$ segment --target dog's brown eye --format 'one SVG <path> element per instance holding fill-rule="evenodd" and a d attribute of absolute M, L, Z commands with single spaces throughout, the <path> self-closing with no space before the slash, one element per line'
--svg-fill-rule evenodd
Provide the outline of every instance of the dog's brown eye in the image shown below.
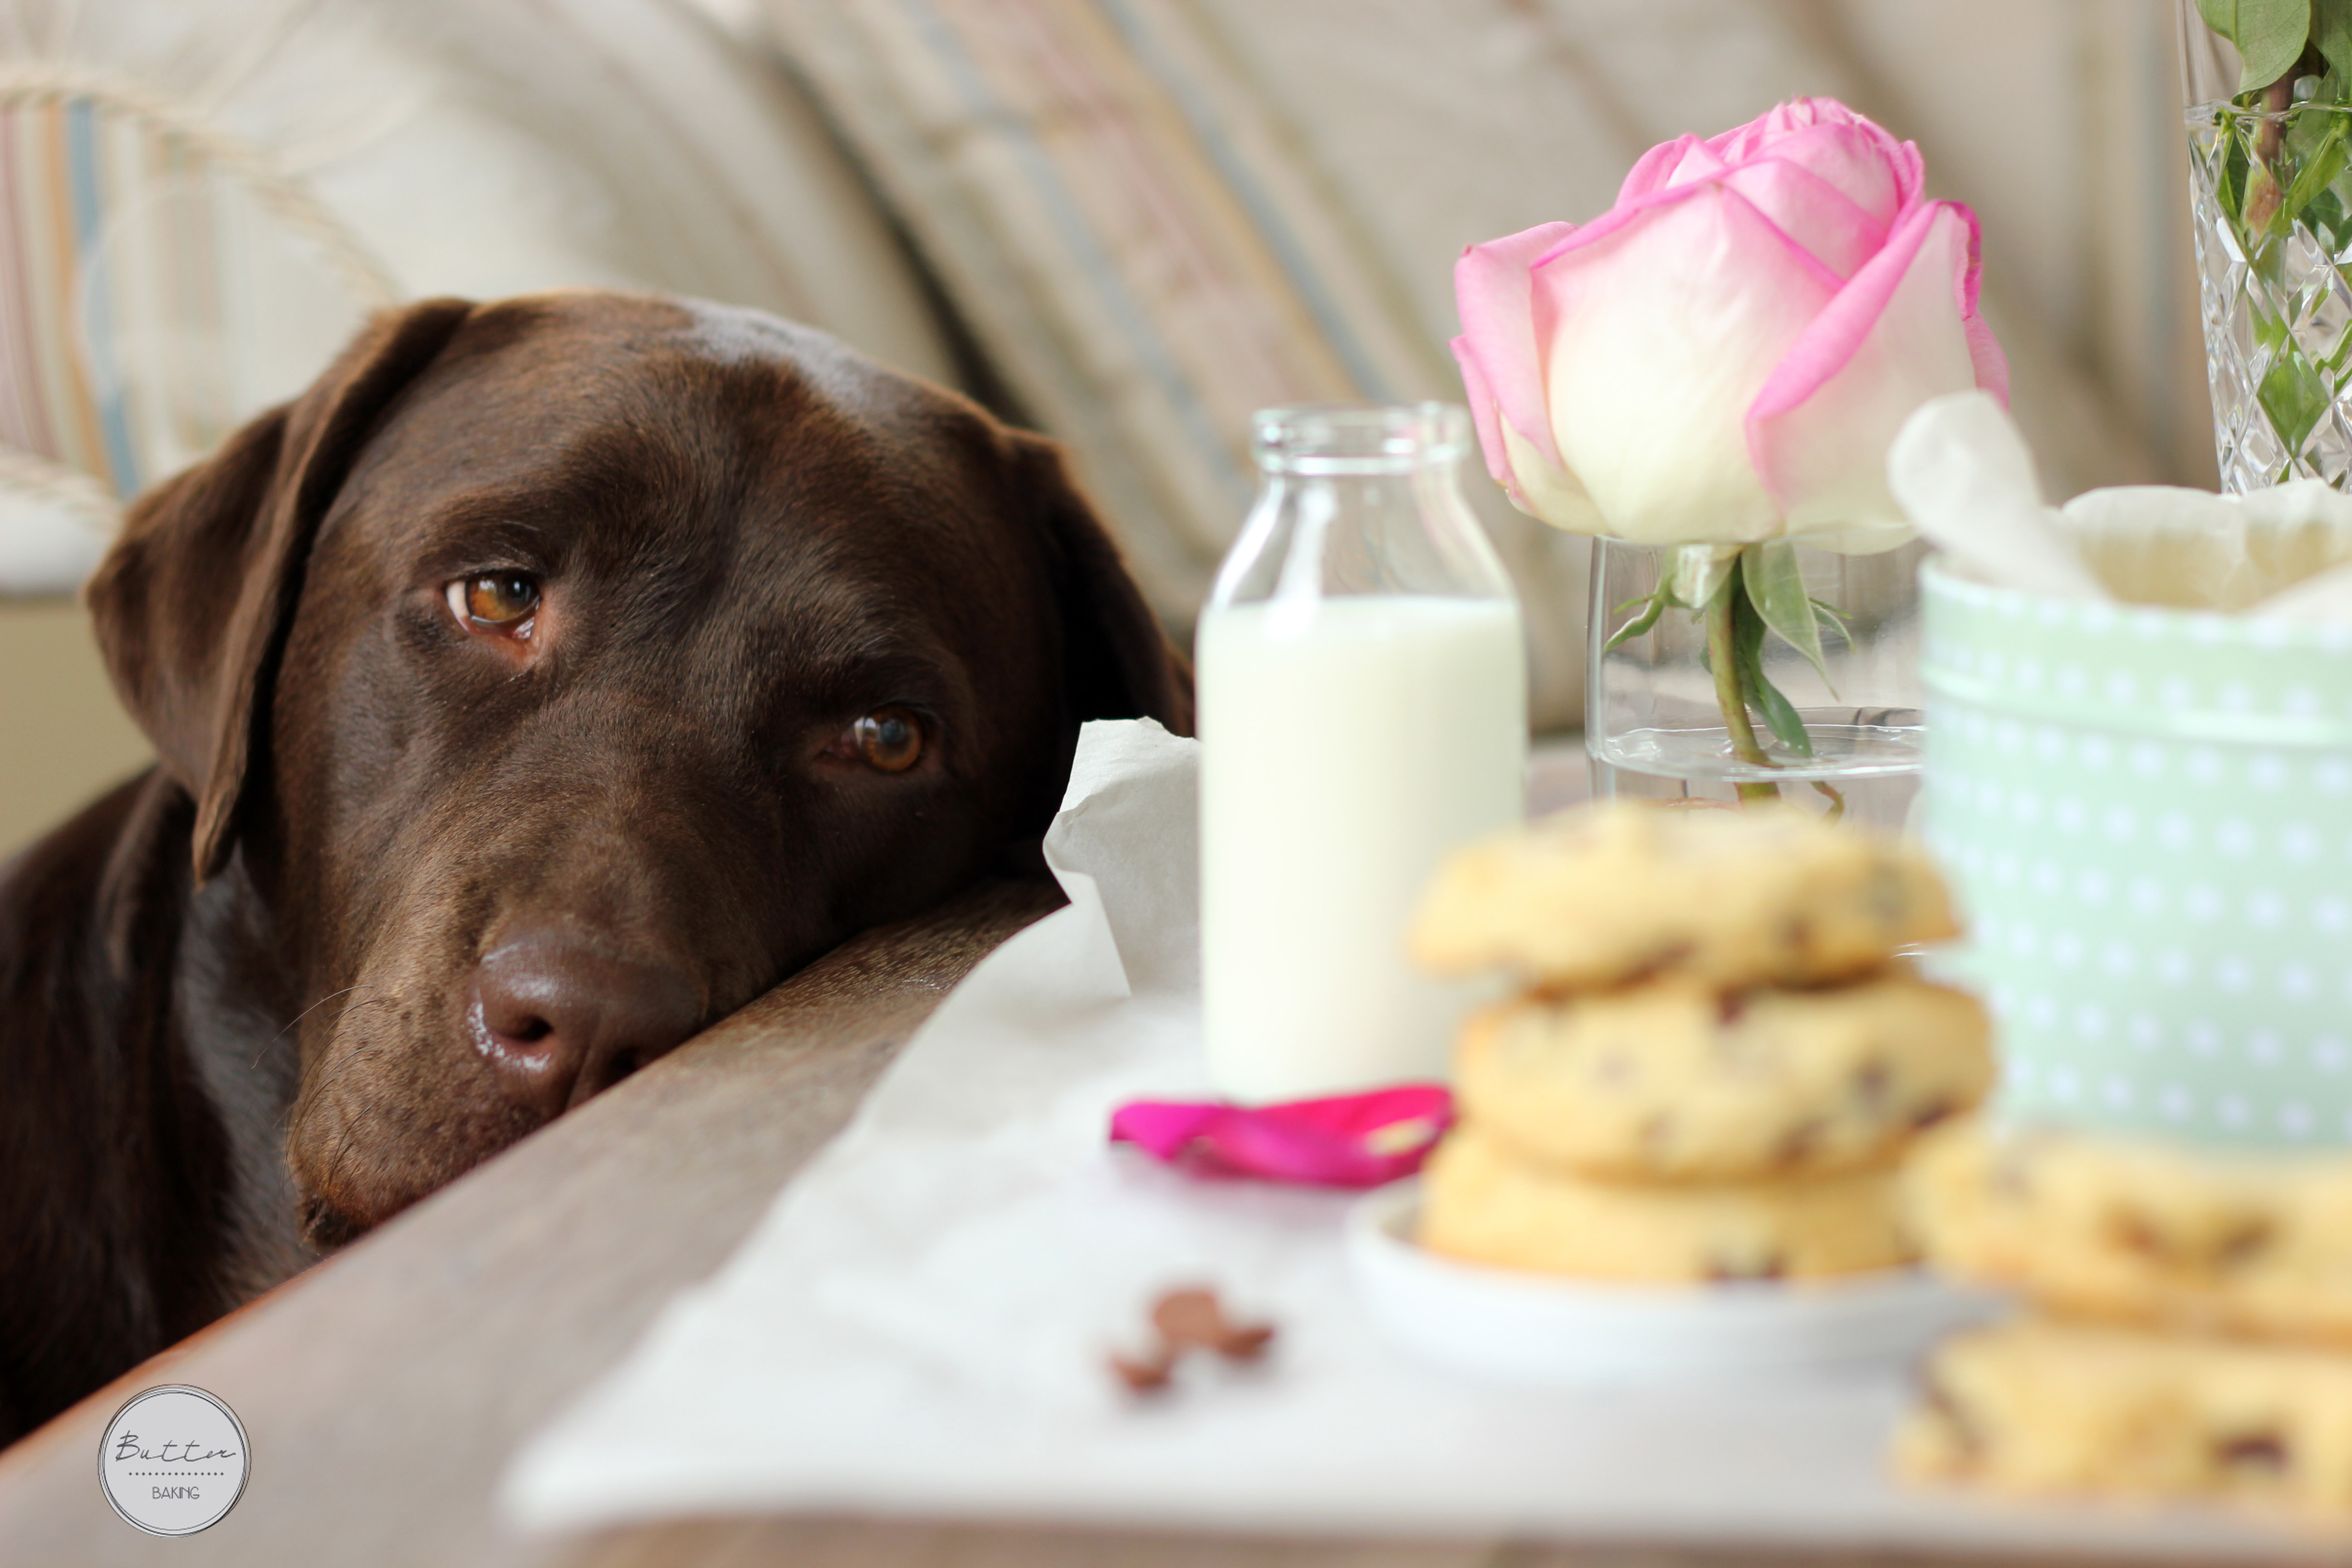
<path fill-rule="evenodd" d="M 461 620 L 488 627 L 510 627 L 530 615 L 540 603 L 540 585 L 529 574 L 507 572 L 482 574 L 451 583 L 447 595 Z"/>
<path fill-rule="evenodd" d="M 894 706 L 879 709 L 860 718 L 851 728 L 859 753 L 867 763 L 884 772 L 899 773 L 912 766 L 919 757 L 924 741 L 919 719 L 908 709 Z"/>

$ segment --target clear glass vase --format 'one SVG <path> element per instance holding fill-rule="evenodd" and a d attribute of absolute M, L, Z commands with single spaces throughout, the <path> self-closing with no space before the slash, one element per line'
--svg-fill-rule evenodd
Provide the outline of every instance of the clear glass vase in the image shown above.
<path fill-rule="evenodd" d="M 1784 544 L 1817 617 L 1820 662 L 1780 635 L 1762 636 L 1754 644 L 1762 686 L 1751 679 L 1741 693 L 1752 750 L 1732 733 L 1710 644 L 1708 616 L 1690 603 L 1709 598 L 1728 564 L 1723 546 L 1656 547 L 1601 539 L 1594 543 L 1586 741 L 1596 795 L 1729 800 L 1772 795 L 1853 820 L 1904 829 L 1916 794 L 1923 742 L 1918 664 L 1917 565 L 1927 550 L 1918 541 L 1877 553 L 1852 554 Z M 1664 576 L 1671 573 L 1682 586 L 1678 598 L 1649 616 Z M 1748 590 L 1736 580 L 1720 591 L 1737 595 Z M 1774 695 L 1787 706 L 1769 713 Z"/>
<path fill-rule="evenodd" d="M 2193 0 L 2180 0 L 2193 231 L 2221 489 L 2234 494 L 2293 479 L 2316 478 L 2344 489 L 2352 472 L 2352 110 L 2311 67 L 2325 66 L 2315 49 L 2269 85 L 2246 89 L 2240 56 L 2199 16 Z"/>

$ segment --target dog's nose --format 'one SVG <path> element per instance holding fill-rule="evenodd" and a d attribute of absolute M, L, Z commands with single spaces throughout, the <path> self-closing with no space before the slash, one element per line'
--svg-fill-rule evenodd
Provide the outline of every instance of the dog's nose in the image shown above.
<path fill-rule="evenodd" d="M 528 932 L 506 941 L 481 961 L 477 973 L 472 1026 L 505 1093 L 517 1104 L 552 1118 L 674 1047 L 696 1030 L 701 1011 L 696 988 L 683 974 L 657 965 L 612 958 L 559 935 Z"/>

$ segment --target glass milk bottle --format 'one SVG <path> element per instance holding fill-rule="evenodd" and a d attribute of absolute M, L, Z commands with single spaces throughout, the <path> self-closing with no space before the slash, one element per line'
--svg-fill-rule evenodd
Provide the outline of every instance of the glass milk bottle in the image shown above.
<path fill-rule="evenodd" d="M 1244 1104 L 1307 1099 L 1445 1077 L 1452 1036 L 1470 994 L 1419 974 L 1406 957 L 1406 934 L 1418 898 L 1447 850 L 1522 817 L 1527 733 L 1525 653 L 1518 607 L 1507 576 L 1458 489 L 1455 472 L 1470 444 L 1468 416 L 1454 405 L 1308 405 L 1258 414 L 1254 443 L 1265 486 L 1201 616 L 1196 653 L 1201 795 L 1203 1008 L 1210 1075 L 1219 1094 Z"/>

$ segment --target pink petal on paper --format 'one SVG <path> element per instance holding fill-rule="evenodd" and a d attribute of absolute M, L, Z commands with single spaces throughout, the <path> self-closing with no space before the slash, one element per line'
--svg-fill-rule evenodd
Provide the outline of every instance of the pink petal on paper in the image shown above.
<path fill-rule="evenodd" d="M 1973 216 L 1958 204 L 1934 203 L 1918 208 L 1801 334 L 1759 392 L 1746 420 L 1748 447 L 1757 470 L 1786 515 L 1792 533 L 1904 521 L 1885 486 L 1885 452 L 1905 418 L 1928 397 L 1977 385 L 1981 360 L 1963 314 L 1977 261 Z"/>
<path fill-rule="evenodd" d="M 1475 363 L 1500 419 L 1508 421 L 1522 437 L 1556 466 L 1559 458 L 1544 402 L 1542 351 L 1535 331 L 1530 268 L 1535 259 L 1574 232 L 1575 226 L 1556 221 L 1465 249 L 1456 265 L 1454 275 L 1457 309 L 1463 330 L 1460 341 Z M 1490 447 L 1481 431 L 1491 470 L 1500 451 L 1499 439 Z"/>
<path fill-rule="evenodd" d="M 1157 1158 L 1207 1177 L 1251 1177 L 1297 1184 L 1354 1187 L 1374 1186 L 1414 1173 L 1454 1120 L 1452 1096 L 1441 1085 L 1407 1085 L 1360 1094 L 1247 1108 L 1223 1103 L 1136 1101 L 1118 1108 L 1111 1120 L 1110 1141 L 1134 1143 Z"/>

